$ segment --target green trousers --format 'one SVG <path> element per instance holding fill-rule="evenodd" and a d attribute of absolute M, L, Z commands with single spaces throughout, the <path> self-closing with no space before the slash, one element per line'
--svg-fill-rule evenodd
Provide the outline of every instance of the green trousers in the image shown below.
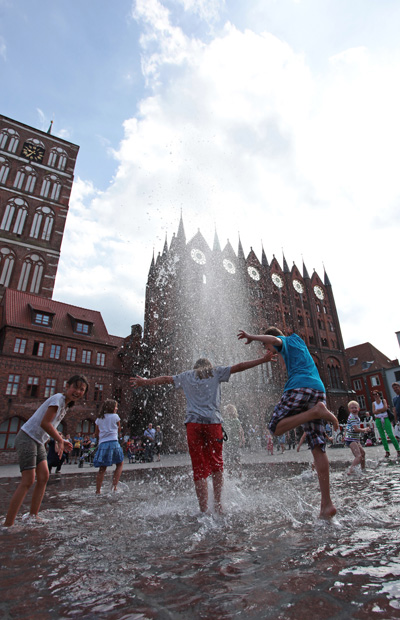
<path fill-rule="evenodd" d="M 387 417 L 382 420 L 380 418 L 376 418 L 375 423 L 382 441 L 382 445 L 383 445 L 386 452 L 389 452 L 389 448 L 388 443 L 386 436 L 387 435 L 390 439 L 393 445 L 398 452 L 400 449 L 399 445 L 394 435 L 392 425 L 389 418 Z"/>

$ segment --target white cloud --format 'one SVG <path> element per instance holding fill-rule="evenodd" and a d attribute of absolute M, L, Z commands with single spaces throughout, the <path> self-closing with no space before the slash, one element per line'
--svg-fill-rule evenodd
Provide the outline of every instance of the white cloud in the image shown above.
<path fill-rule="evenodd" d="M 150 94 L 140 102 L 137 115 L 124 123 L 124 138 L 114 154 L 119 166 L 108 190 L 101 194 L 80 180 L 76 183 L 63 251 L 64 282 L 70 272 L 70 293 L 78 280 L 83 283 L 81 295 L 93 300 L 97 290 L 110 292 L 102 298 L 104 318 L 111 332 L 127 335 L 129 323 L 143 321 L 144 287 L 153 249 L 162 250 L 166 231 L 169 239 L 177 229 L 181 208 L 188 238 L 200 228 L 211 245 L 215 224 L 223 246 L 227 237 L 236 249 L 239 230 L 246 254 L 252 245 L 260 257 L 261 238 L 269 259 L 284 248 L 287 260 L 301 266 L 302 256 L 310 272 L 314 266 L 321 275 L 323 260 L 332 283 L 347 346 L 368 340 L 393 358 L 396 353 L 394 331 L 400 329 L 396 304 L 391 302 L 390 291 L 394 289 L 391 270 L 398 260 L 398 238 L 392 220 L 398 218 L 399 118 L 399 56 L 372 55 L 366 48 L 348 49 L 333 57 L 324 75 L 313 75 L 304 57 L 272 34 L 242 31 L 229 23 L 207 43 L 185 34 L 181 28 L 171 23 L 171 15 L 159 0 L 138 0 L 134 15 L 144 30 L 142 37 L 143 68 Z M 127 310 L 119 309 L 118 328 L 113 319 L 115 300 L 121 300 Z"/>
<path fill-rule="evenodd" d="M 218 20 L 225 6 L 225 0 L 178 0 L 178 3 L 182 5 L 185 11 L 191 12 L 196 15 L 198 15 L 201 19 L 206 21 L 212 23 Z"/>

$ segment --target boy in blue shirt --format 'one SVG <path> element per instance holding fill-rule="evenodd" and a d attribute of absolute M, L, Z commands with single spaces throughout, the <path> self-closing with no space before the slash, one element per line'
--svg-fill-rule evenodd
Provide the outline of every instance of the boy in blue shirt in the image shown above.
<path fill-rule="evenodd" d="M 325 451 L 326 445 L 324 420 L 330 422 L 335 430 L 338 428 L 338 420 L 326 407 L 326 396 L 324 386 L 319 376 L 318 370 L 303 340 L 296 333 L 286 337 L 277 327 L 269 327 L 263 335 L 252 335 L 241 330 L 238 334 L 238 339 L 245 339 L 247 345 L 256 340 L 261 342 L 267 350 L 278 353 L 282 356 L 286 366 L 288 377 L 281 400 L 275 407 L 269 426 L 272 434 L 279 436 L 301 425 L 305 431 L 308 443 L 312 451 L 319 480 L 321 495 L 321 504 L 320 517 L 328 519 L 336 515 L 336 509 L 332 502 L 330 495 L 329 472 L 329 462 Z"/>

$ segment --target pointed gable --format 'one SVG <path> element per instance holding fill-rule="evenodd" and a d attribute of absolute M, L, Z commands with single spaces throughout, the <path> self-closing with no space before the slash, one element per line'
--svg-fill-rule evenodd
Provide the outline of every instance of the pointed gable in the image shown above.
<path fill-rule="evenodd" d="M 247 263 L 255 265 L 260 266 L 260 262 L 254 251 L 252 247 L 251 246 L 250 251 L 247 257 Z"/>
<path fill-rule="evenodd" d="M 282 274 L 283 274 L 283 271 L 278 261 L 275 256 L 274 254 L 272 259 L 270 267 L 271 267 L 271 271 L 278 272 Z"/>
<path fill-rule="evenodd" d="M 229 239 L 228 239 L 226 244 L 223 250 L 223 255 L 227 258 L 232 259 L 232 258 L 236 259 L 236 255 L 230 242 Z"/>
<path fill-rule="evenodd" d="M 188 249 L 197 248 L 203 251 L 204 253 L 208 254 L 212 253 L 210 248 L 199 229 L 198 230 L 194 237 L 189 241 L 187 245 Z"/>

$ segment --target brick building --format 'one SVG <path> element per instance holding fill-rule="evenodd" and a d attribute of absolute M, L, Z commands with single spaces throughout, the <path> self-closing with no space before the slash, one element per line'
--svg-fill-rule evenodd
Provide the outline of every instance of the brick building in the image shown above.
<path fill-rule="evenodd" d="M 123 367 L 120 354 L 121 347 L 135 349 L 135 335 L 125 339 L 109 335 L 99 312 L 81 308 L 6 288 L 0 307 L 0 464 L 17 461 L 13 447 L 16 434 L 21 426 L 45 399 L 54 393 L 62 391 L 66 380 L 76 374 L 84 374 L 91 385 L 84 401 L 72 409 L 62 422 L 62 431 L 69 434 L 94 432 L 94 422 L 103 399 L 114 398 L 119 401 L 119 413 L 125 431 L 132 406 L 129 384 L 130 369 Z"/>
<path fill-rule="evenodd" d="M 162 253 L 152 260 L 146 290 L 144 330 L 141 354 L 137 361 L 136 371 L 153 375 L 177 373 L 192 367 L 198 357 L 207 357 L 216 365 L 231 364 L 258 356 L 261 351 L 255 346 L 245 347 L 235 338 L 240 327 L 257 334 L 271 324 L 278 326 L 285 333 L 297 332 L 307 344 L 327 389 L 328 407 L 337 413 L 346 406 L 350 385 L 350 378 L 332 287 L 325 273 L 323 282 L 315 271 L 310 277 L 304 264 L 301 272 L 294 264 L 290 270 L 284 257 L 282 268 L 274 257 L 269 265 L 263 248 L 260 262 L 252 249 L 246 258 L 239 240 L 237 255 L 229 242 L 222 250 L 216 233 L 212 250 L 199 232 L 187 243 L 182 218 L 169 246 L 166 240 Z M 283 364 L 269 364 L 235 375 L 223 389 L 224 402 L 234 402 L 246 427 L 258 428 L 261 433 L 285 382 L 285 370 Z M 184 415 L 184 403 L 182 395 L 173 391 L 165 398 L 165 387 L 143 391 L 142 402 L 136 403 L 136 410 L 149 421 L 162 420 L 168 443 L 182 449 L 184 445 L 182 426 Z"/>
<path fill-rule="evenodd" d="M 372 345 L 369 342 L 347 348 L 346 353 L 350 372 L 352 387 L 355 397 L 359 404 L 362 415 L 367 411 L 372 411 L 372 403 L 373 399 L 371 395 L 373 390 L 377 390 L 381 392 L 389 405 L 393 405 L 393 393 L 391 385 L 394 380 L 400 380 L 400 368 L 398 359 L 391 360 Z"/>
<path fill-rule="evenodd" d="M 0 115 L 0 299 L 6 287 L 48 298 L 52 297 L 71 192 L 77 155 L 79 147 L 64 140 Z"/>

